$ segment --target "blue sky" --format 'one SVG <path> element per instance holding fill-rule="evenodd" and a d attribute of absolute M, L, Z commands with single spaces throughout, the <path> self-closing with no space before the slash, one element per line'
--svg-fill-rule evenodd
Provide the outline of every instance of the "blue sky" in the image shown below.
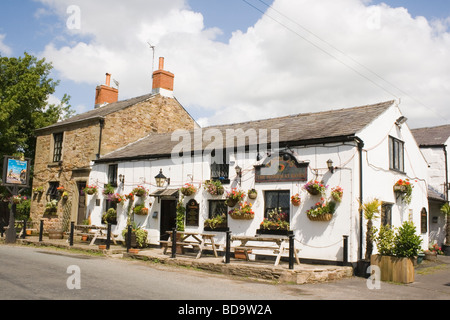
<path fill-rule="evenodd" d="M 53 77 L 62 81 L 52 101 L 67 93 L 72 97 L 71 104 L 80 113 L 93 107 L 95 86 L 104 82 L 105 72 L 112 72 L 120 81 L 122 99 L 146 93 L 151 72 L 151 52 L 146 42 L 156 43 L 156 55 L 166 56 L 166 67 L 176 74 L 175 94 L 188 111 L 203 124 L 244 120 L 318 110 L 334 107 L 348 107 L 400 97 L 414 126 L 443 124 L 450 118 L 443 101 L 449 102 L 445 74 L 436 74 L 447 67 L 415 70 L 425 59 L 428 64 L 441 62 L 429 52 L 449 52 L 450 1 L 440 0 L 376 1 L 340 0 L 333 3 L 328 0 L 236 0 L 175 0 L 127 1 L 129 7 L 120 8 L 119 1 L 106 1 L 109 5 L 100 19 L 96 19 L 98 8 L 91 2 L 83 0 L 2 0 L 0 4 L 0 52 L 2 56 L 20 56 L 25 51 L 53 62 L 55 67 Z M 366 13 L 370 5 L 377 6 L 383 2 L 392 8 L 381 8 L 372 15 L 381 24 L 364 34 L 350 24 L 355 12 Z M 375 55 L 373 51 L 399 43 L 403 44 L 394 51 L 408 53 L 408 65 L 396 67 L 394 59 L 382 54 Z M 67 7 L 73 3 L 81 8 L 81 29 L 67 31 Z M 344 60 L 351 56 L 373 72 L 362 77 Z M 329 26 L 320 22 L 319 11 L 334 17 Z M 279 80 L 280 88 L 269 84 L 277 70 L 281 70 Z M 419 16 L 425 17 L 427 23 L 433 26 L 432 32 L 420 33 L 425 26 Z M 268 8 L 264 3 L 276 6 L 278 13 L 269 11 L 267 16 L 262 15 Z M 334 94 L 334 99 L 327 99 L 328 94 L 319 93 L 327 88 Z M 338 59 L 321 60 L 325 51 Z M 402 36 L 401 32 L 415 28 L 417 32 Z M 437 47 L 424 51 L 424 44 L 433 44 Z M 288 86 L 282 85 L 283 79 L 293 79 Z M 314 41 L 324 51 L 316 50 L 310 41 Z M 408 73 L 417 73 L 417 79 L 413 81 Z M 306 91 L 299 93 L 297 88 L 303 84 Z M 341 35 L 332 34 L 342 26 Z M 403 6 L 408 12 L 393 10 Z M 369 36 L 374 39 L 370 42 L 361 41 Z M 361 50 L 372 45 L 371 52 Z M 134 59 L 132 54 L 136 55 L 135 65 L 129 65 Z M 342 7 L 331 8 L 341 1 Z M 156 23 L 157 17 L 168 15 Z M 330 45 L 340 53 L 331 52 Z M 315 34 L 319 39 L 307 38 Z M 344 51 L 348 56 L 338 57 Z M 276 30 L 281 36 L 273 36 Z M 348 35 L 340 39 L 346 31 Z M 241 114 L 234 117 L 229 114 Z"/>

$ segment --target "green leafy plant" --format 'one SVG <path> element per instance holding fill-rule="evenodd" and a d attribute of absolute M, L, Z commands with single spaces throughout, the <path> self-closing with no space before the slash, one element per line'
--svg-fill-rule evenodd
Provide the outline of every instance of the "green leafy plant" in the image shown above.
<path fill-rule="evenodd" d="M 308 210 L 306 212 L 307 215 L 313 217 L 317 217 L 328 213 L 330 214 L 334 214 L 336 206 L 336 203 L 333 201 L 327 201 L 326 203 L 322 197 L 322 202 L 318 202 L 312 207 Z"/>
<path fill-rule="evenodd" d="M 367 221 L 366 228 L 366 248 L 365 259 L 369 261 L 373 251 L 373 247 L 374 235 L 376 230 L 373 227 L 373 220 L 380 218 L 377 214 L 380 212 L 381 201 L 374 199 L 370 201 L 360 205 L 360 209 L 363 210 L 364 217 Z"/>
<path fill-rule="evenodd" d="M 445 203 L 441 208 L 440 210 L 446 217 L 446 236 L 445 241 L 446 245 L 450 245 L 450 207 L 449 203 Z"/>
<path fill-rule="evenodd" d="M 103 214 L 102 218 L 102 222 L 105 224 L 109 223 L 112 224 L 117 224 L 117 213 L 116 209 L 112 208 L 111 207 L 108 211 Z"/>
<path fill-rule="evenodd" d="M 145 207 L 145 204 L 140 204 L 136 206 L 133 209 L 133 213 L 137 215 L 148 215 L 148 208 Z"/>
<path fill-rule="evenodd" d="M 136 237 L 136 243 L 138 247 L 142 248 L 146 246 L 148 239 L 147 241 L 148 235 L 148 231 L 144 229 L 140 226 L 137 226 L 135 222 L 133 222 L 131 231 Z M 128 233 L 128 227 L 127 227 L 122 231 L 122 235 L 124 239 L 127 239 Z"/>
<path fill-rule="evenodd" d="M 179 200 L 181 201 L 178 201 L 176 209 L 176 222 L 177 230 L 180 231 L 184 231 L 185 229 L 184 224 L 185 226 L 185 219 L 186 209 L 183 204 L 183 200 Z"/>
<path fill-rule="evenodd" d="M 393 229 L 388 225 L 384 225 L 386 226 L 381 226 L 379 232 L 378 230 L 378 234 L 374 237 L 377 247 L 378 252 L 382 255 L 389 256 L 393 256 L 394 254 L 394 238 L 395 234 L 394 229 Z"/>
<path fill-rule="evenodd" d="M 115 190 L 114 187 L 109 184 L 107 184 L 106 186 L 105 184 L 103 191 L 103 195 L 109 195 L 114 194 Z"/>
<path fill-rule="evenodd" d="M 268 212 L 268 217 L 264 219 L 260 225 L 261 230 L 262 229 L 269 230 L 289 230 L 290 226 L 289 222 L 289 218 L 287 214 L 280 208 L 276 208 Z"/>
<path fill-rule="evenodd" d="M 218 215 L 212 218 L 204 220 L 204 227 L 215 229 L 221 227 L 226 227 L 227 219 L 226 215 L 225 214 L 219 215 Z"/>
<path fill-rule="evenodd" d="M 417 256 L 418 252 L 421 250 L 421 246 L 422 240 L 419 235 L 416 234 L 416 229 L 413 223 L 409 221 L 405 221 L 402 226 L 398 228 L 398 232 L 396 234 L 394 238 L 394 255 L 398 257 L 406 257 L 411 258 Z"/>

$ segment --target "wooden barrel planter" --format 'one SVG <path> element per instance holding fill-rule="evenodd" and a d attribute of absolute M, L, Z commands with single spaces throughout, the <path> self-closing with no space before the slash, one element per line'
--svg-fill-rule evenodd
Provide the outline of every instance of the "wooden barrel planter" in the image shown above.
<path fill-rule="evenodd" d="M 61 230 L 50 230 L 48 231 L 49 239 L 63 239 L 64 235 L 63 231 Z"/>
<path fill-rule="evenodd" d="M 330 221 L 332 219 L 333 215 L 334 214 L 329 213 L 325 213 L 317 216 L 308 215 L 308 218 L 312 221 Z"/>

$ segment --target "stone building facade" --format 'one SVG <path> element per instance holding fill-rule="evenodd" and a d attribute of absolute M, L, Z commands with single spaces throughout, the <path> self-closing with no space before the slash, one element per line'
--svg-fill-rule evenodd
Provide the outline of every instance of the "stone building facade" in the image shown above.
<path fill-rule="evenodd" d="M 168 79 L 163 80 L 167 85 L 163 88 L 158 88 L 160 79 L 154 82 L 152 93 L 122 101 L 111 100 L 111 93 L 118 89 L 110 87 L 110 75 L 107 73 L 106 84 L 96 88 L 96 94 L 95 109 L 36 131 L 37 141 L 34 165 L 33 194 L 31 209 L 31 217 L 35 223 L 44 217 L 44 229 L 68 229 L 71 220 L 78 224 L 82 223 L 86 218 L 85 201 L 83 189 L 87 184 L 93 161 L 104 155 L 127 145 L 153 133 L 164 133 L 171 132 L 177 129 L 187 129 L 191 130 L 198 127 L 195 121 L 177 100 L 173 96 L 173 85 L 174 75 L 161 69 L 165 66 L 160 58 L 160 70 L 155 71 L 155 75 L 167 75 Z M 52 204 L 57 207 L 51 210 Z"/>

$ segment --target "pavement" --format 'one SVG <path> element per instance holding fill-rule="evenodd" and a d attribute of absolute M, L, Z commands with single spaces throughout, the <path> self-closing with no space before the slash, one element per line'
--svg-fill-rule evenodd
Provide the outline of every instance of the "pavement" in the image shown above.
<path fill-rule="evenodd" d="M 75 241 L 73 246 L 69 246 L 67 239 L 59 240 L 49 239 L 45 236 L 40 243 L 37 236 L 29 236 L 25 239 L 18 239 L 16 244 L 58 247 L 66 249 L 79 250 L 89 252 L 99 252 L 115 258 L 129 258 L 155 262 L 172 266 L 182 266 L 215 273 L 236 276 L 249 279 L 265 280 L 283 284 L 302 284 L 301 288 L 307 288 L 316 291 L 319 296 L 322 290 L 324 296 L 335 299 L 329 294 L 333 292 L 341 293 L 334 298 L 339 300 L 345 290 L 349 290 L 348 298 L 358 287 L 358 298 L 365 299 L 361 292 L 367 292 L 367 299 L 390 299 L 389 290 L 391 290 L 393 299 L 407 297 L 414 299 L 437 297 L 439 299 L 450 299 L 450 256 L 437 256 L 436 261 L 425 260 L 420 264 L 415 266 L 415 280 L 412 284 L 403 285 L 383 282 L 383 295 L 377 296 L 376 290 L 367 290 L 368 280 L 353 276 L 353 269 L 347 266 L 315 265 L 303 263 L 294 265 L 294 269 L 289 269 L 288 262 L 282 260 L 279 265 L 275 266 L 273 260 L 264 260 L 248 261 L 231 258 L 229 264 L 225 264 L 223 256 L 217 258 L 211 253 L 202 254 L 200 258 L 196 260 L 196 252 L 185 252 L 185 254 L 177 254 L 176 258 L 172 258 L 170 252 L 164 254 L 161 248 L 147 248 L 136 253 L 128 252 L 122 244 L 111 245 L 109 250 L 100 249 L 98 245 L 89 245 L 89 242 Z M 402 292 L 399 297 L 397 292 Z"/>

